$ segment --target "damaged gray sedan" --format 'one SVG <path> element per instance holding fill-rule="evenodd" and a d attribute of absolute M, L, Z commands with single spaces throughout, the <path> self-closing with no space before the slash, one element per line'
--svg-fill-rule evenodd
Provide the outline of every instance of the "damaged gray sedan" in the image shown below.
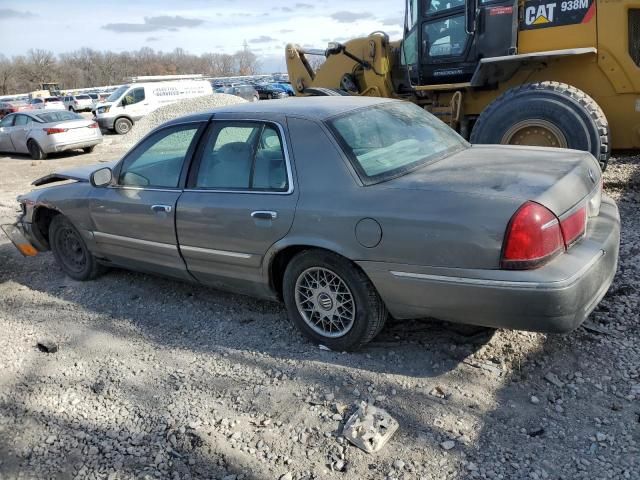
<path fill-rule="evenodd" d="M 45 187 L 19 197 L 22 213 L 17 223 L 4 229 L 25 255 L 51 250 L 66 275 L 78 280 L 92 280 L 110 266 L 154 273 L 259 297 L 283 300 L 292 321 L 309 338 L 336 350 L 355 349 L 376 337 L 390 314 L 398 320 L 429 316 L 460 323 L 548 332 L 568 332 L 581 324 L 607 292 L 617 268 L 620 222 L 615 202 L 602 194 L 602 174 L 597 161 L 588 153 L 568 150 L 505 146 L 472 146 L 428 113 L 413 104 L 391 100 L 345 97 L 316 97 L 231 106 L 170 121 L 149 134 L 116 163 L 55 173 L 33 183 Z"/>

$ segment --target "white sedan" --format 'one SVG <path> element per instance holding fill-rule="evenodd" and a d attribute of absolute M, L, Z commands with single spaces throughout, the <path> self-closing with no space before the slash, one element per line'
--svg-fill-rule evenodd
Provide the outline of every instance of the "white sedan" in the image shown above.
<path fill-rule="evenodd" d="M 42 98 L 36 98 L 32 99 L 30 103 L 33 109 L 44 110 L 66 110 L 66 107 L 63 101 L 58 97 L 46 97 Z"/>
<path fill-rule="evenodd" d="M 81 149 L 86 153 L 90 153 L 96 145 L 102 142 L 102 135 L 96 122 L 88 120 L 77 114 L 63 110 L 59 111 L 36 111 L 15 113 L 5 116 L 0 123 L 0 151 L 30 154 L 32 158 L 38 160 L 47 158 L 47 154 L 77 149 Z"/>

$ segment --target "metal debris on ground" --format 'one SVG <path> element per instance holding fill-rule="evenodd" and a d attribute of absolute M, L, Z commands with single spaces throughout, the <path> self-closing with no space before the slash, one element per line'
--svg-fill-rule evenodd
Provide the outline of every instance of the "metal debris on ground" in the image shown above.
<path fill-rule="evenodd" d="M 365 402 L 360 402 L 356 411 L 347 421 L 343 430 L 344 437 L 350 442 L 367 453 L 374 453 L 378 451 L 388 442 L 399 426 L 396 420 L 384 410 L 374 406 Z"/>

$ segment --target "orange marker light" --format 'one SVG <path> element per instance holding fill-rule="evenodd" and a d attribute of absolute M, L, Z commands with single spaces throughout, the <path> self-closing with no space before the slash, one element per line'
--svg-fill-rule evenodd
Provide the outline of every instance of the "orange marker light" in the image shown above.
<path fill-rule="evenodd" d="M 32 245 L 23 243 L 18 243 L 20 244 L 16 244 L 16 246 L 21 253 L 26 256 L 32 257 L 37 255 L 39 253 L 38 252 Z"/>

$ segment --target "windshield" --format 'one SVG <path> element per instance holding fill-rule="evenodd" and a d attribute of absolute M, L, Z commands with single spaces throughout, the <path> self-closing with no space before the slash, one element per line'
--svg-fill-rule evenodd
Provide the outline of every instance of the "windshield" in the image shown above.
<path fill-rule="evenodd" d="M 130 88 L 127 84 L 116 89 L 107 99 L 108 102 L 115 102 Z"/>
<path fill-rule="evenodd" d="M 50 123 L 64 121 L 83 119 L 83 117 L 77 114 L 67 111 L 56 111 L 47 113 L 37 114 L 36 117 L 45 123 Z"/>
<path fill-rule="evenodd" d="M 59 102 L 61 101 L 60 98 L 54 97 L 49 97 L 45 98 L 45 103 L 55 102 Z"/>
<path fill-rule="evenodd" d="M 468 147 L 468 143 L 450 128 L 420 107 L 408 102 L 391 102 L 358 110 L 330 119 L 328 123 L 365 183 L 372 184 L 402 175 L 429 162 Z"/>
<path fill-rule="evenodd" d="M 91 100 L 91 97 L 88 95 L 77 95 L 75 98 L 78 100 Z"/>

